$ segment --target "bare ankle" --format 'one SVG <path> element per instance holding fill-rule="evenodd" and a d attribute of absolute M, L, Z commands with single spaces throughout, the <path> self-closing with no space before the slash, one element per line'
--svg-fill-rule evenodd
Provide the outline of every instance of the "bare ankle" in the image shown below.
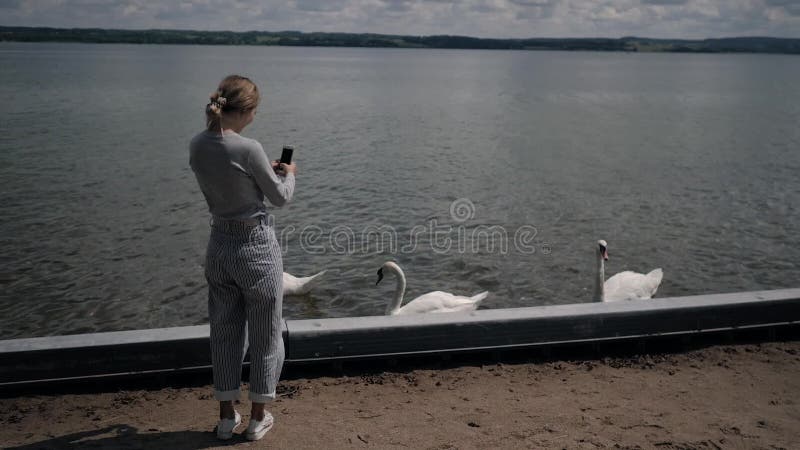
<path fill-rule="evenodd" d="M 253 403 L 251 409 L 251 419 L 259 421 L 263 420 L 265 415 L 265 407 L 264 403 Z"/>
<path fill-rule="evenodd" d="M 233 402 L 228 401 L 224 401 L 220 403 L 219 415 L 220 419 L 235 419 L 235 412 Z"/>

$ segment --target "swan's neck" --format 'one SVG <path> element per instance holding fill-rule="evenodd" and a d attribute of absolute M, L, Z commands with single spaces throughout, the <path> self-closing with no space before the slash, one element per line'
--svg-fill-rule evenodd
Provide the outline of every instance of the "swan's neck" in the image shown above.
<path fill-rule="evenodd" d="M 403 271 L 398 267 L 391 267 L 391 271 L 395 273 L 396 279 L 396 286 L 393 299 L 389 304 L 387 310 L 387 314 L 390 315 L 395 314 L 400 308 L 403 301 L 405 289 L 406 289 L 406 280 Z"/>
<path fill-rule="evenodd" d="M 602 302 L 604 299 L 604 283 L 605 279 L 604 274 L 604 260 L 602 256 L 598 250 L 597 255 L 597 269 L 595 281 L 595 287 L 593 300 L 595 301 Z"/>

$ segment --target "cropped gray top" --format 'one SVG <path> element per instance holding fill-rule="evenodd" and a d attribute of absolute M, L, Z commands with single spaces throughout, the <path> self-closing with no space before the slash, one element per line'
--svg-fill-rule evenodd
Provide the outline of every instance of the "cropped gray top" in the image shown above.
<path fill-rule="evenodd" d="M 276 206 L 281 206 L 290 201 L 294 190 L 295 178 L 293 173 L 281 178 L 273 170 L 269 159 L 260 143 L 256 140 L 244 137 L 232 131 L 227 131 L 223 134 L 204 130 L 192 139 L 190 145 L 190 164 L 209 207 L 210 213 L 215 217 L 223 219 L 248 219 L 268 214 L 264 199 Z"/>

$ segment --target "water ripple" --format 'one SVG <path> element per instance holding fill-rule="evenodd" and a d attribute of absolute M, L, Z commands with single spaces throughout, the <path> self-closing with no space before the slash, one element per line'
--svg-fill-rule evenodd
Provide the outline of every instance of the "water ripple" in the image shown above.
<path fill-rule="evenodd" d="M 284 143 L 295 144 L 300 173 L 294 203 L 275 212 L 279 232 L 294 227 L 284 259 L 286 270 L 299 276 L 329 269 L 324 284 L 310 296 L 285 300 L 286 318 L 333 317 L 383 314 L 394 283 L 375 285 L 377 268 L 386 260 L 395 259 L 406 269 L 408 299 L 435 289 L 467 294 L 491 290 L 484 307 L 495 308 L 585 302 L 591 299 L 594 241 L 608 239 L 612 255 L 606 271 L 665 269 L 660 296 L 796 287 L 800 274 L 800 154 L 796 151 L 800 138 L 800 87 L 791 76 L 800 72 L 798 59 L 760 55 L 626 55 L 593 53 L 402 51 L 379 49 L 266 48 L 0 43 L 19 52 L 0 52 L 0 93 L 11 108 L 0 122 L 0 202 L 2 206 L 0 272 L 0 338 L 200 324 L 207 321 L 204 252 L 209 229 L 207 209 L 188 165 L 187 141 L 201 128 L 205 94 L 218 80 L 204 68 L 220 63 L 240 68 L 262 84 L 266 103 L 246 134 L 260 140 L 272 158 Z M 427 234 L 421 236 L 413 252 L 394 252 L 368 245 L 347 254 L 333 253 L 329 239 L 334 227 L 350 227 L 358 236 L 365 227 L 387 225 L 397 230 L 399 244 L 407 243 L 414 226 L 457 225 L 450 216 L 450 203 L 466 197 L 474 206 L 474 216 L 462 225 L 470 232 L 481 226 L 536 227 L 535 252 L 435 251 Z M 298 232 L 307 226 L 320 227 L 326 253 L 304 252 Z M 80 114 L 73 113 L 75 97 L 84 99 Z"/>

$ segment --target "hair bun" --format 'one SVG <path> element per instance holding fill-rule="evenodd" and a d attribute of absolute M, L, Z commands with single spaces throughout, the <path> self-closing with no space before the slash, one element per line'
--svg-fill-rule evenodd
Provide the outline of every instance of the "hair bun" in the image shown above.
<path fill-rule="evenodd" d="M 222 96 L 222 92 L 218 90 L 212 93 L 209 97 L 212 105 L 217 106 L 215 107 L 221 111 L 225 107 L 227 103 L 227 99 Z"/>
<path fill-rule="evenodd" d="M 216 102 L 212 101 L 212 102 L 208 104 L 206 108 L 207 112 L 209 112 L 215 115 L 220 115 L 221 113 L 221 109 L 220 105 Z"/>

